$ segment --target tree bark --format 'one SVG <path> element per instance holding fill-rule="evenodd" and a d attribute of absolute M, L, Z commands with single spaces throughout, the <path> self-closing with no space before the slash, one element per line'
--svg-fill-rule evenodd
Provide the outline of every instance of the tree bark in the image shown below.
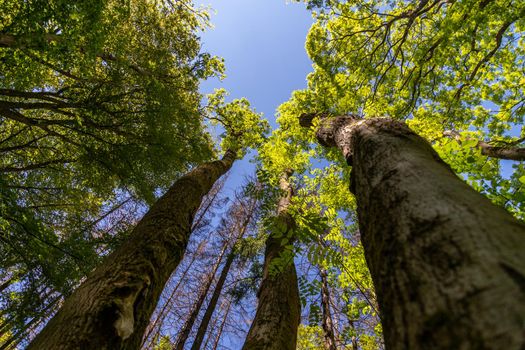
<path fill-rule="evenodd" d="M 284 237 L 290 237 L 293 229 L 293 220 L 287 212 L 293 193 L 292 187 L 288 181 L 291 172 L 287 172 L 280 181 L 280 187 L 286 193 L 279 201 L 275 230 L 283 230 L 276 238 L 275 231 L 271 233 L 266 242 L 265 257 L 263 271 L 263 277 L 258 295 L 258 304 L 256 313 L 242 350 L 296 350 L 297 331 L 300 320 L 300 304 L 295 264 L 293 260 L 279 273 L 271 275 L 269 269 L 274 259 L 280 256 L 285 250 L 283 242 Z"/>
<path fill-rule="evenodd" d="M 327 270 L 320 268 L 321 284 L 321 293 L 322 315 L 322 326 L 324 334 L 324 345 L 326 350 L 337 350 L 336 345 L 334 327 L 331 313 L 330 308 L 330 293 L 328 283 L 327 274 Z"/>
<path fill-rule="evenodd" d="M 228 318 L 230 310 L 231 310 L 232 302 L 233 301 L 229 300 L 227 305 L 225 308 L 225 310 L 223 318 L 216 336 L 214 341 L 213 350 L 217 350 L 220 340 L 226 324 L 226 322 Z M 211 336 L 211 334 L 208 339 L 209 340 Z M 207 348 L 207 346 L 204 347 Z"/>
<path fill-rule="evenodd" d="M 144 332 L 166 282 L 181 260 L 189 238 L 193 218 L 203 198 L 218 178 L 230 169 L 235 157 L 235 152 L 228 150 L 222 160 L 202 164 L 175 182 L 168 192 L 155 203 L 134 229 L 128 241 L 106 258 L 103 264 L 93 271 L 65 302 L 61 309 L 29 346 L 28 349 L 49 350 L 72 349 L 138 349 Z"/>
<path fill-rule="evenodd" d="M 525 342 L 525 224 L 517 220 L 502 208 L 496 206 L 457 177 L 425 140 L 414 133 L 404 123 L 385 118 L 359 120 L 353 117 L 324 118 L 316 136 L 324 146 L 338 146 L 352 167 L 351 188 L 357 199 L 359 225 L 366 258 L 374 283 L 380 308 L 386 348 L 393 349 L 523 349 Z M 308 115 L 302 121 L 303 126 L 308 124 Z"/>

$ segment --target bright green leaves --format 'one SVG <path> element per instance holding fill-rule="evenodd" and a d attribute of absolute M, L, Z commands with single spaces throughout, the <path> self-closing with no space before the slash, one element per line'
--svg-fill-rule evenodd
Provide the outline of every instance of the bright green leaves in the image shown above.
<path fill-rule="evenodd" d="M 304 112 L 327 112 L 337 114 L 355 113 L 367 117 L 384 116 L 405 119 L 416 132 L 435 144 L 440 153 L 455 170 L 467 175 L 470 183 L 515 214 L 520 192 L 518 178 L 522 175 L 516 163 L 512 174 L 504 174 L 498 163 L 481 155 L 474 144 L 450 145 L 442 138 L 446 131 L 474 132 L 473 137 L 476 141 L 512 142 L 516 136 L 522 137 L 525 108 L 523 84 L 525 73 L 525 38 L 522 29 L 525 25 L 525 6 L 523 2 L 486 1 L 466 0 L 452 2 L 440 1 L 342 1 L 306 1 L 312 7 L 321 6 L 313 16 L 316 21 L 309 32 L 306 44 L 307 51 L 314 63 L 314 71 L 308 77 L 308 89 L 296 91 L 288 105 L 300 106 Z M 330 160 L 339 160 L 333 152 L 328 151 L 323 155 Z M 496 200 L 498 196 L 507 200 Z"/>
<path fill-rule="evenodd" d="M 325 350 L 323 339 L 324 339 L 323 331 L 321 326 L 308 326 L 301 324 L 299 326 L 297 338 L 297 350 Z"/>
<path fill-rule="evenodd" d="M 241 153 L 237 156 L 242 157 L 247 148 L 257 148 L 264 142 L 265 136 L 269 130 L 269 124 L 267 120 L 262 119 L 262 113 L 257 113 L 252 109 L 248 100 L 244 98 L 234 100 L 228 103 L 224 102 L 228 93 L 223 89 L 218 89 L 212 94 L 207 95 L 208 102 L 207 107 L 207 118 L 216 123 L 220 123 L 226 132 L 222 135 L 221 148 L 223 150 L 231 149 Z"/>

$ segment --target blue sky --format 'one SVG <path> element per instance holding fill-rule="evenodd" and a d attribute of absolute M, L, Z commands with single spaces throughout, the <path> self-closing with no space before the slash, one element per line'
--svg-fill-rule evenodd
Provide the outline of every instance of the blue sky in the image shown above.
<path fill-rule="evenodd" d="M 311 63 L 306 54 L 304 47 L 307 32 L 312 22 L 311 16 L 303 4 L 287 3 L 283 0 L 201 0 L 201 4 L 210 4 L 217 13 L 211 17 L 214 28 L 205 32 L 202 36 L 203 50 L 225 58 L 227 78 L 220 84 L 213 80 L 206 82 L 202 85 L 202 91 L 207 92 L 220 85 L 230 91 L 232 98 L 247 97 L 258 110 L 264 112 L 267 117 L 273 116 L 275 108 L 281 103 L 287 100 L 293 90 L 305 87 L 307 73 L 311 71 Z"/>
<path fill-rule="evenodd" d="M 312 70 L 311 63 L 304 48 L 307 33 L 312 23 L 311 15 L 302 3 L 292 3 L 285 0 L 199 0 L 197 4 L 210 5 L 215 11 L 211 19 L 214 28 L 203 33 L 201 37 L 204 51 L 224 58 L 226 67 L 226 79 L 221 82 L 214 80 L 204 81 L 200 88 L 203 93 L 212 92 L 214 88 L 222 87 L 229 91 L 231 99 L 246 97 L 258 112 L 263 112 L 265 117 L 275 126 L 274 119 L 275 109 L 290 97 L 292 90 L 306 88 L 306 76 Z M 248 175 L 255 169 L 246 156 L 243 160 L 235 162 L 226 188 L 233 191 L 244 176 Z"/>

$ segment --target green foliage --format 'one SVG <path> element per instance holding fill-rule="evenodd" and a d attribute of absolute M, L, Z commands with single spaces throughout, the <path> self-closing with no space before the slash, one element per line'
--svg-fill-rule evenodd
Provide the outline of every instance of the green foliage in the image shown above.
<path fill-rule="evenodd" d="M 12 333 L 23 337 L 26 322 L 39 322 L 47 317 L 42 310 L 69 293 L 90 270 L 125 238 L 133 224 L 160 192 L 191 167 L 214 157 L 213 141 L 205 129 L 205 116 L 200 105 L 202 97 L 198 90 L 200 80 L 223 73 L 222 60 L 201 51 L 198 32 L 207 26 L 207 14 L 192 7 L 191 1 L 119 0 L 74 1 L 56 0 L 0 0 L 0 72 L 0 233 L 0 275 L 18 277 L 0 300 L 3 315 L 9 316 Z"/>
<path fill-rule="evenodd" d="M 407 120 L 414 130 L 431 141 L 443 157 L 452 163 L 454 170 L 462 174 L 479 190 L 485 193 L 496 203 L 504 206 L 518 217 L 523 218 L 522 191 L 518 179 L 525 175 L 516 163 L 510 179 L 501 177 L 501 164 L 473 151 L 470 144 L 463 142 L 460 148 L 449 146 L 450 141 L 443 136 L 444 131 L 471 132 L 479 141 L 490 140 L 494 143 L 509 144 L 525 136 L 524 122 L 525 108 L 523 86 L 525 51 L 525 5 L 519 1 L 484 1 L 466 0 L 450 2 L 440 1 L 337 1 L 306 1 L 312 9 L 315 22 L 309 32 L 305 47 L 314 63 L 314 70 L 308 77 L 308 89 L 294 92 L 291 99 L 281 107 L 295 111 L 295 117 L 304 112 L 330 112 L 336 114 L 354 113 L 367 117 L 386 116 Z M 343 158 L 328 151 L 320 151 L 328 159 L 342 162 Z"/>
<path fill-rule="evenodd" d="M 225 133 L 221 137 L 221 148 L 224 150 L 230 149 L 240 151 L 239 157 L 243 157 L 247 148 L 257 148 L 262 144 L 269 129 L 269 125 L 268 121 L 262 118 L 262 113 L 257 113 L 251 109 L 249 101 L 246 98 L 236 99 L 226 104 L 225 100 L 227 93 L 225 89 L 216 89 L 214 93 L 207 95 L 208 102 L 207 107 L 208 113 L 208 117 L 212 122 L 219 123 L 224 127 Z"/>
<path fill-rule="evenodd" d="M 325 349 L 323 341 L 323 329 L 319 326 L 306 326 L 301 324 L 298 329 L 297 350 L 323 350 Z"/>
<path fill-rule="evenodd" d="M 200 47 L 195 31 L 204 25 L 198 12 L 189 9 L 185 0 L 173 6 L 168 2 L 156 2 L 148 0 L 110 0 L 70 2 L 66 1 L 33 1 L 23 2 L 4 0 L 0 7 L 12 9 L 0 28 L 0 36 L 16 38 L 13 44 L 0 49 L 0 69 L 3 73 L 0 89 L 1 134 L 5 136 L 0 146 L 5 153 L 0 168 L 15 177 L 24 169 L 45 172 L 51 167 L 68 177 L 71 184 L 76 178 L 86 187 L 105 198 L 115 186 L 127 186 L 147 200 L 153 200 L 153 192 L 159 187 L 165 187 L 192 164 L 212 157 L 210 138 L 203 132 L 203 117 L 198 108 L 201 97 L 197 90 L 199 79 L 223 72 L 219 59 L 199 53 Z"/>
<path fill-rule="evenodd" d="M 173 342 L 169 336 L 162 336 L 161 338 L 154 342 L 156 343 L 153 348 L 153 350 L 169 350 L 173 349 L 176 344 Z"/>

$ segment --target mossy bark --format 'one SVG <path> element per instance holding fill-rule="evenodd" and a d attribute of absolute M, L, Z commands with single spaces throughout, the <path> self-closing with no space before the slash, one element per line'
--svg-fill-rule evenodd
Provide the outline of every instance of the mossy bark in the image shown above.
<path fill-rule="evenodd" d="M 74 292 L 40 334 L 33 340 L 28 349 L 42 350 L 81 349 L 139 349 L 144 332 L 166 282 L 182 258 L 190 235 L 193 218 L 202 200 L 218 178 L 230 169 L 236 154 L 228 150 L 222 160 L 202 164 L 175 182 L 168 192 L 155 203 L 134 229 L 128 241 L 105 259 Z"/>
<path fill-rule="evenodd" d="M 321 143 L 327 146 L 338 146 L 352 167 L 351 188 L 357 199 L 359 226 L 366 257 L 375 286 L 383 325 L 386 349 L 523 349 L 525 345 L 525 225 L 470 187 L 453 173 L 426 141 L 411 131 L 404 123 L 385 118 L 359 120 L 350 116 L 324 119 L 318 134 Z"/>
<path fill-rule="evenodd" d="M 297 332 L 300 320 L 300 305 L 296 269 L 293 260 L 279 273 L 271 274 L 269 270 L 275 258 L 280 257 L 285 250 L 282 239 L 287 236 L 290 241 L 292 240 L 293 220 L 287 211 L 293 194 L 293 191 L 288 179 L 292 172 L 287 172 L 281 179 L 280 186 L 285 194 L 279 202 L 275 226 L 277 230 L 282 230 L 279 235 L 270 234 L 266 242 L 263 276 L 258 295 L 258 304 L 256 313 L 242 350 L 296 350 Z"/>

